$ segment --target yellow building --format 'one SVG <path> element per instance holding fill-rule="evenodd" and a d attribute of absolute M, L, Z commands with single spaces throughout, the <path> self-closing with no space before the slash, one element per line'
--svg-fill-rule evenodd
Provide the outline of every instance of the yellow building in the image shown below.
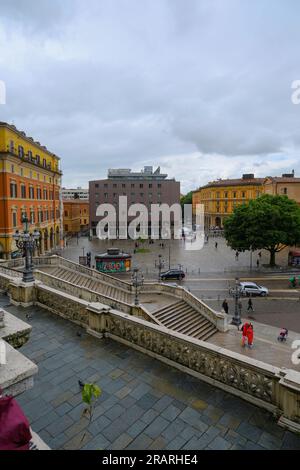
<path fill-rule="evenodd" d="M 287 195 L 290 199 L 294 199 L 300 205 L 300 178 L 294 178 L 294 172 L 290 174 L 284 174 L 280 177 L 266 177 L 264 180 L 264 190 L 266 194 L 277 195 Z"/>
<path fill-rule="evenodd" d="M 0 121 L 0 258 L 7 258 L 20 255 L 12 237 L 16 230 L 22 230 L 21 218 L 26 215 L 30 222 L 30 230 L 37 228 L 41 233 L 40 246 L 40 254 L 59 245 L 60 241 L 60 204 L 61 172 L 59 168 L 59 158 L 31 137 L 27 136 L 25 132 L 17 130 L 15 126 Z"/>
<path fill-rule="evenodd" d="M 193 206 L 193 214 L 195 214 L 195 210 L 196 204 L 204 204 L 204 211 L 205 229 L 216 227 L 222 228 L 224 220 L 228 215 L 232 213 L 235 207 L 240 204 L 245 203 L 252 199 L 259 197 L 263 192 L 263 186 L 264 178 L 255 178 L 253 174 L 245 174 L 239 179 L 220 179 L 213 181 L 193 192 L 193 196 L 192 200 Z"/>

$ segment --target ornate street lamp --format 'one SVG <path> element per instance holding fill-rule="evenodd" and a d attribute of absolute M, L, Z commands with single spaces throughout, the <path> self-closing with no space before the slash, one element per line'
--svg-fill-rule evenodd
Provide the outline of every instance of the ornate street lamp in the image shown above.
<path fill-rule="evenodd" d="M 158 270 L 158 282 L 161 282 L 161 271 L 164 266 L 164 261 L 162 260 L 162 256 L 160 253 L 158 256 L 158 263 L 155 259 L 155 266 Z"/>
<path fill-rule="evenodd" d="M 38 244 L 40 237 L 40 233 L 35 229 L 33 233 L 30 233 L 28 228 L 29 224 L 29 221 L 26 215 L 23 216 L 21 221 L 24 225 L 23 232 L 20 233 L 18 230 L 13 234 L 13 238 L 15 241 L 17 247 L 22 250 L 25 255 L 25 268 L 23 272 L 23 282 L 30 282 L 34 281 L 32 257 L 34 249 Z"/>
<path fill-rule="evenodd" d="M 242 298 L 242 290 L 239 282 L 239 278 L 235 278 L 235 287 L 230 289 L 229 288 L 229 293 L 235 300 L 235 310 L 234 315 L 232 319 L 231 324 L 236 325 L 238 328 L 241 323 L 242 323 L 241 318 L 241 314 L 238 303 L 240 298 L 241 296 Z"/>
<path fill-rule="evenodd" d="M 144 281 L 144 277 L 142 273 L 140 276 L 138 274 L 139 270 L 138 268 L 134 268 L 132 276 L 132 284 L 135 289 L 135 305 L 138 306 L 139 304 L 139 298 L 138 296 L 139 292 L 139 288 L 143 285 Z"/>

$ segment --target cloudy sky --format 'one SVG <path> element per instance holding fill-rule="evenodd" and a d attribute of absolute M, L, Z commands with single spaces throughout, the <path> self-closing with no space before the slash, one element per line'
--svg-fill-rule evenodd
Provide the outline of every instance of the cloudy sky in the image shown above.
<path fill-rule="evenodd" d="M 107 169 L 119 167 L 139 170 L 145 165 L 161 166 L 164 171 L 182 181 L 182 193 L 216 178 L 237 177 L 243 173 L 253 172 L 258 176 L 275 175 L 294 170 L 300 175 L 300 107 L 291 103 L 291 83 L 300 78 L 300 2 L 296 0 L 0 0 L 0 80 L 6 81 L 7 103 L 0 106 L 0 119 L 13 123 L 61 157 L 65 186 L 85 186 L 90 179 L 106 177 Z"/>

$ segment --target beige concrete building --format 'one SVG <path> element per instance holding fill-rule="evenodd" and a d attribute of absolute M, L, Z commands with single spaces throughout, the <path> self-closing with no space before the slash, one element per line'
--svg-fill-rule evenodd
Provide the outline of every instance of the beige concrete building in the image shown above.
<path fill-rule="evenodd" d="M 290 199 L 294 199 L 300 205 L 300 178 L 295 177 L 294 172 L 290 174 L 284 174 L 280 177 L 266 177 L 264 181 L 264 193 L 272 195 L 287 195 Z"/>

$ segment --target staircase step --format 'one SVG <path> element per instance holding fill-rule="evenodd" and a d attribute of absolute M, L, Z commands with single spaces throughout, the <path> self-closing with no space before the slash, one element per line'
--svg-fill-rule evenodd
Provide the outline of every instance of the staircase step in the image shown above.
<path fill-rule="evenodd" d="M 179 323 L 186 318 L 187 315 L 189 315 L 189 308 L 188 305 L 185 309 L 178 312 L 177 311 L 172 314 L 171 314 L 166 318 L 159 318 L 159 319 L 162 323 L 166 325 L 172 324 L 176 323 L 175 324 Z"/>
<path fill-rule="evenodd" d="M 205 326 L 200 333 L 191 336 L 198 338 L 198 339 L 202 339 L 207 333 L 213 330 L 215 330 L 215 326 L 213 324 L 209 323 Z"/>
<path fill-rule="evenodd" d="M 203 321 L 203 319 L 196 313 L 195 313 L 188 315 L 187 318 L 178 324 L 177 323 L 174 325 L 177 331 L 186 333 L 186 331 L 192 330 L 196 328 L 201 322 L 202 325 Z"/>
<path fill-rule="evenodd" d="M 177 318 L 177 316 L 184 312 L 188 311 L 189 307 L 187 304 L 186 305 L 178 307 L 178 306 L 173 307 L 173 309 L 161 315 L 159 314 L 155 314 L 155 317 L 159 319 L 162 322 L 169 320 L 173 318 Z"/>
<path fill-rule="evenodd" d="M 188 335 L 190 336 L 197 337 L 198 337 L 206 332 L 207 328 L 207 326 L 211 327 L 211 324 L 206 320 L 199 323 L 192 328 L 188 329 L 189 330 L 184 333 Z"/>
<path fill-rule="evenodd" d="M 199 328 L 203 328 L 206 324 L 207 322 L 206 318 L 204 318 L 198 315 L 199 316 L 195 318 L 193 322 L 192 322 L 188 325 L 185 326 L 184 330 L 185 330 L 184 333 L 192 336 L 194 332 L 195 331 Z M 179 331 L 182 332 L 184 332 L 183 331 Z"/>

